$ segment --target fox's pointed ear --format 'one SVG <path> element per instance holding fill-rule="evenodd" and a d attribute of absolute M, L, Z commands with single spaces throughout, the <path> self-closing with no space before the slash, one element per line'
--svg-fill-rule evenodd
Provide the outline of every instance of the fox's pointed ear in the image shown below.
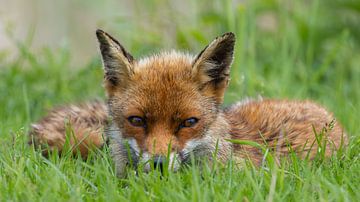
<path fill-rule="evenodd" d="M 215 98 L 216 102 L 220 104 L 223 100 L 224 94 L 230 78 L 230 67 L 232 63 L 233 59 L 233 55 L 235 42 L 235 35 L 230 32 L 218 37 L 214 40 L 202 51 L 199 54 L 196 58 L 193 63 L 193 71 L 192 69 L 193 78 L 199 83 L 199 87 L 201 91 L 205 95 L 209 97 Z"/>
<path fill-rule="evenodd" d="M 100 44 L 100 49 L 102 57 L 105 74 L 104 79 L 105 77 L 105 87 L 107 91 L 108 95 L 112 95 L 116 89 L 121 88 L 125 88 L 128 81 L 130 77 L 133 72 L 133 67 L 134 59 L 124 48 L 118 41 L 111 36 L 105 32 L 101 30 L 96 31 L 97 38 Z"/>

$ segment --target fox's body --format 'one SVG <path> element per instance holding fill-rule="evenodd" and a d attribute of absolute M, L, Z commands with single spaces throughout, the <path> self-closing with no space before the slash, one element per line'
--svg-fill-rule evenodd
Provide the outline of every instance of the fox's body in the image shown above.
<path fill-rule="evenodd" d="M 103 127 L 108 138 L 119 176 L 123 174 L 126 165 L 132 163 L 136 165 L 140 162 L 146 162 L 153 157 L 160 159 L 168 154 L 173 169 L 177 170 L 181 164 L 189 163 L 191 153 L 196 157 L 211 157 L 215 152 L 218 159 L 225 161 L 232 156 L 236 159 L 240 160 L 248 157 L 256 163 L 260 162 L 263 154 L 259 148 L 238 145 L 231 143 L 227 139 L 249 140 L 268 145 L 282 155 L 288 154 L 290 145 L 297 152 L 307 152 L 312 158 L 318 148 L 314 130 L 319 133 L 325 129 L 324 136 L 328 141 L 327 154 L 335 151 L 346 138 L 340 125 L 334 121 L 334 117 L 322 107 L 309 101 L 261 100 L 249 100 L 237 103 L 225 109 L 221 108 L 225 90 L 228 84 L 234 44 L 235 39 L 233 33 L 226 34 L 216 39 L 199 54 L 195 57 L 185 54 L 175 52 L 163 53 L 139 60 L 135 60 L 116 40 L 100 30 L 97 34 L 104 63 L 105 75 L 105 87 L 108 97 L 108 104 L 97 102 L 79 106 L 74 106 L 51 112 L 49 116 L 35 126 L 32 132 L 35 145 L 46 143 L 52 148 L 62 150 L 65 140 L 64 120 L 67 119 L 74 133 L 73 139 L 69 142 L 73 145 L 79 145 L 82 156 L 86 156 L 89 146 L 94 145 L 99 148 L 104 142 L 103 137 Z M 145 163 L 144 170 L 150 170 L 150 165 Z"/>
<path fill-rule="evenodd" d="M 49 113 L 46 117 L 39 122 L 32 125 L 32 131 L 30 132 L 31 138 L 30 142 L 39 145 L 48 145 L 49 147 L 44 150 L 42 154 L 47 155 L 47 149 L 61 151 L 68 140 L 69 146 L 73 146 L 76 151 L 80 151 L 82 156 L 86 157 L 90 148 L 93 147 L 101 147 L 104 143 L 103 131 L 108 121 L 107 107 L 104 103 L 97 101 L 95 102 L 87 103 L 76 105 L 72 105 L 55 109 Z M 67 138 L 65 135 L 66 133 L 70 134 Z"/>

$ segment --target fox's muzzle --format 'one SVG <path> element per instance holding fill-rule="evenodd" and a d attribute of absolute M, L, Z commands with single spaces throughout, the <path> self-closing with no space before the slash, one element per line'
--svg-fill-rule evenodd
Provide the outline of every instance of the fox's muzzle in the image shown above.
<path fill-rule="evenodd" d="M 167 157 L 163 156 L 155 155 L 153 161 L 154 169 L 159 169 L 161 172 L 162 174 L 164 169 L 166 158 Z"/>

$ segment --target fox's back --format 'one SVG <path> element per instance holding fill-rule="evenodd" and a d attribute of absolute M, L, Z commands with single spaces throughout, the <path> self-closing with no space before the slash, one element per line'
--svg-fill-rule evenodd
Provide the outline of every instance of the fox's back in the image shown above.
<path fill-rule="evenodd" d="M 334 151 L 339 148 L 342 142 L 347 143 L 347 137 L 344 133 L 340 125 L 328 111 L 316 103 L 308 101 L 267 100 L 249 100 L 244 102 L 240 102 L 231 106 L 225 110 L 225 114 L 230 126 L 230 133 L 233 139 L 248 140 L 264 144 L 271 148 L 280 155 L 288 154 L 290 147 L 303 156 L 310 154 L 310 158 L 314 157 L 319 146 L 316 137 L 323 143 L 326 141 L 326 155 L 330 155 Z M 253 147 L 236 145 L 234 145 L 235 154 L 243 156 L 248 156 L 256 162 L 260 161 L 262 157 L 261 151 Z"/>

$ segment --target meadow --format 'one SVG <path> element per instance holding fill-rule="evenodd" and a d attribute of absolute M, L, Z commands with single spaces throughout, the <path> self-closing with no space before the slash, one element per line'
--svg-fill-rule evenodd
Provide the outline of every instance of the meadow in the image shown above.
<path fill-rule="evenodd" d="M 197 53 L 213 38 L 231 30 L 237 37 L 234 62 L 232 66 L 232 77 L 224 105 L 249 97 L 261 97 L 287 99 L 314 100 L 333 112 L 348 133 L 350 141 L 347 149 L 329 158 L 318 157 L 312 162 L 302 160 L 294 156 L 278 165 L 269 157 L 262 167 L 254 167 L 249 163 L 241 169 L 236 169 L 230 161 L 227 165 L 204 169 L 202 174 L 195 165 L 176 173 L 169 173 L 162 177 L 157 171 L 136 175 L 132 173 L 125 179 L 117 179 L 108 148 L 93 152 L 87 160 L 67 155 L 60 157 L 55 154 L 46 159 L 27 144 L 29 125 L 55 106 L 97 99 L 105 99 L 102 83 L 103 74 L 100 56 L 96 55 L 84 65 L 78 66 L 71 62 L 77 53 L 65 47 L 56 50 L 46 47 L 39 52 L 32 52 L 27 41 L 15 41 L 17 57 L 9 59 L 5 49 L 0 52 L 0 201 L 7 201 L 358 201 L 360 197 L 360 89 L 360 2 L 355 0 L 342 0 L 287 1 L 283 0 L 253 1 L 173 1 L 150 0 L 146 1 L 134 1 L 134 17 L 129 21 L 119 18 L 107 23 L 101 22 L 99 26 L 121 40 L 124 45 L 136 58 L 169 48 Z"/>

